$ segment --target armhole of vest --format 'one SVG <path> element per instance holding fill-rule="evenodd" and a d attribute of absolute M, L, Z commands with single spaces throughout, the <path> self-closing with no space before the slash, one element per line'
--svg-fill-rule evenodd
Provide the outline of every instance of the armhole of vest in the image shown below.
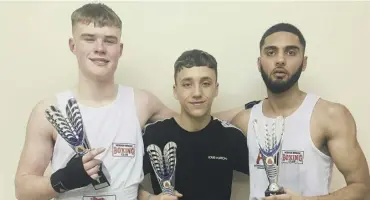
<path fill-rule="evenodd" d="M 71 90 L 64 90 L 66 91 L 62 91 L 58 93 L 57 93 L 54 95 L 56 99 L 56 106 L 63 110 L 63 114 L 64 113 L 64 109 L 61 108 L 62 105 L 65 104 L 65 101 L 67 101 L 67 99 L 73 97 L 73 94 Z M 53 128 L 53 132 L 57 133 L 56 134 L 55 142 L 54 143 L 54 147 L 52 155 L 52 159 L 53 158 L 54 152 L 54 150 L 57 146 L 62 138 L 61 137 L 55 128 Z M 64 103 L 63 102 L 64 100 Z"/>
<path fill-rule="evenodd" d="M 264 116 L 263 115 L 262 110 L 262 102 L 264 101 L 260 101 L 260 102 L 256 104 L 251 108 L 250 109 L 249 119 L 247 123 L 248 123 L 247 136 L 246 134 L 247 140 L 248 143 L 250 135 L 250 130 L 252 130 L 252 126 L 251 121 L 260 115 Z"/>
<path fill-rule="evenodd" d="M 138 111 L 135 101 L 136 97 L 135 96 L 135 91 L 133 87 L 124 86 L 122 85 L 117 86 L 119 87 L 118 92 L 120 93 L 119 95 L 122 99 L 119 100 L 122 100 L 122 102 L 125 95 L 121 93 L 125 93 L 123 92 L 126 91 L 132 94 L 130 99 L 133 111 L 132 109 L 132 111 L 135 116 L 135 119 L 136 123 L 140 130 L 141 136 L 143 136 L 144 135 L 145 125 L 144 126 L 142 129 L 141 126 L 139 118 Z"/>

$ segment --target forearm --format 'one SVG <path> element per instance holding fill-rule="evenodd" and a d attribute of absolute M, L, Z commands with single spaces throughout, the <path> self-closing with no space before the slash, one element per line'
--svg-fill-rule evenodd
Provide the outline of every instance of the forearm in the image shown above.
<path fill-rule="evenodd" d="M 339 200 L 337 199 L 344 200 L 364 200 L 366 196 L 367 197 L 369 189 L 365 184 L 361 183 L 353 183 L 328 195 L 312 197 L 307 197 L 303 199 L 306 200 Z"/>
<path fill-rule="evenodd" d="M 148 200 L 150 195 L 152 195 L 152 194 L 145 190 L 141 184 L 139 186 L 138 196 L 138 200 Z"/>
<path fill-rule="evenodd" d="M 32 175 L 24 175 L 16 179 L 16 196 L 18 200 L 48 200 L 56 197 L 57 194 L 53 188 L 52 188 L 49 177 L 44 177 Z"/>

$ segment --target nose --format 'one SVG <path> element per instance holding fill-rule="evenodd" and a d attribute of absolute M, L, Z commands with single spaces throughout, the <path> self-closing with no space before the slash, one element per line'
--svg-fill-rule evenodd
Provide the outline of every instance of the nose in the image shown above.
<path fill-rule="evenodd" d="M 200 85 L 196 85 L 193 90 L 193 97 L 196 98 L 201 98 L 202 94 L 201 88 Z"/>
<path fill-rule="evenodd" d="M 103 41 L 101 40 L 97 40 L 95 44 L 95 53 L 100 54 L 104 54 L 106 53 L 106 49 Z"/>
<path fill-rule="evenodd" d="M 286 59 L 284 54 L 280 53 L 277 58 L 276 65 L 277 67 L 281 67 L 285 66 L 286 63 Z"/>

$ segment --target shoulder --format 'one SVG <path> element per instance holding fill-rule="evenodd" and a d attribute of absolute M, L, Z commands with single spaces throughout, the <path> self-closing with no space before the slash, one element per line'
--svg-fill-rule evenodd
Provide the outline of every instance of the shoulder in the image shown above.
<path fill-rule="evenodd" d="M 155 122 L 149 123 L 145 125 L 142 131 L 144 144 L 151 143 L 156 143 L 160 142 L 164 140 L 174 134 L 170 131 L 173 130 L 173 125 L 172 120 L 170 117 L 169 119 L 161 120 L 159 120 Z"/>
<path fill-rule="evenodd" d="M 153 94 L 146 90 L 140 89 L 138 89 L 132 88 L 133 94 L 134 92 L 135 103 L 141 106 L 147 106 L 149 105 L 151 96 L 155 96 Z"/>
<path fill-rule="evenodd" d="M 144 135 L 145 134 L 155 132 L 165 132 L 162 130 L 165 130 L 171 128 L 173 126 L 172 119 L 173 118 L 169 118 L 162 120 L 158 120 L 154 122 L 148 123 L 145 125 L 142 131 Z"/>
<path fill-rule="evenodd" d="M 56 105 L 57 101 L 55 96 L 50 96 L 38 101 L 33 107 L 29 116 L 27 124 L 27 135 L 34 135 L 36 134 L 40 136 L 47 137 L 53 136 L 53 130 L 54 130 L 53 126 L 49 122 L 46 117 L 46 110 L 50 109 L 50 106 L 55 105 Z"/>
<path fill-rule="evenodd" d="M 321 117 L 325 118 L 331 121 L 335 121 L 344 119 L 350 117 L 351 117 L 351 113 L 348 108 L 344 105 L 343 104 L 330 101 L 323 99 L 319 99 L 314 110 L 314 112 Z"/>
<path fill-rule="evenodd" d="M 326 133 L 334 132 L 339 128 L 345 128 L 349 126 L 353 126 L 354 124 L 354 120 L 352 115 L 349 109 L 344 105 L 343 104 L 330 101 L 323 99 L 319 99 L 314 110 L 313 114 L 318 122 L 322 122 L 320 124 Z"/>
<path fill-rule="evenodd" d="M 45 115 L 45 111 L 50 108 L 53 104 L 55 107 L 57 103 L 57 99 L 56 96 L 50 96 L 43 99 L 42 99 L 37 102 L 36 103 L 32 109 L 31 114 L 31 116 L 39 116 L 41 118 L 45 118 L 46 121 Z"/>

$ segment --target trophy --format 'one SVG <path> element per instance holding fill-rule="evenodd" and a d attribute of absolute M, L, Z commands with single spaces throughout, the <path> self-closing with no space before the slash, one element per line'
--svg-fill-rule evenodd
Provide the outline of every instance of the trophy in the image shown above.
<path fill-rule="evenodd" d="M 279 195 L 284 193 L 284 188 L 278 185 L 278 181 L 280 162 L 281 151 L 285 124 L 285 119 L 280 116 L 273 120 L 270 131 L 267 124 L 265 124 L 264 129 L 264 133 L 261 133 L 259 125 L 256 118 L 253 122 L 253 127 L 255 132 L 260 153 L 262 158 L 269 184 L 265 192 L 265 196 Z"/>
<path fill-rule="evenodd" d="M 47 120 L 51 123 L 58 133 L 68 144 L 75 152 L 76 154 L 74 157 L 82 156 L 89 152 L 91 148 L 86 134 L 83 122 L 82 117 L 77 101 L 73 98 L 68 100 L 65 110 L 67 117 L 65 117 L 61 111 L 55 106 L 50 106 L 50 109 L 45 110 Z M 98 178 L 93 181 L 92 184 L 95 189 L 96 190 L 104 188 L 110 186 L 109 180 L 110 180 L 109 174 L 106 168 L 102 162 L 98 174 Z"/>
<path fill-rule="evenodd" d="M 161 150 L 157 145 L 153 144 L 149 145 L 147 148 L 147 153 L 148 153 L 151 164 L 155 173 L 160 186 L 163 193 L 170 195 L 174 195 L 174 181 L 176 165 L 176 152 L 177 146 L 175 142 L 169 141 L 165 146 L 163 150 L 163 156 Z"/>

